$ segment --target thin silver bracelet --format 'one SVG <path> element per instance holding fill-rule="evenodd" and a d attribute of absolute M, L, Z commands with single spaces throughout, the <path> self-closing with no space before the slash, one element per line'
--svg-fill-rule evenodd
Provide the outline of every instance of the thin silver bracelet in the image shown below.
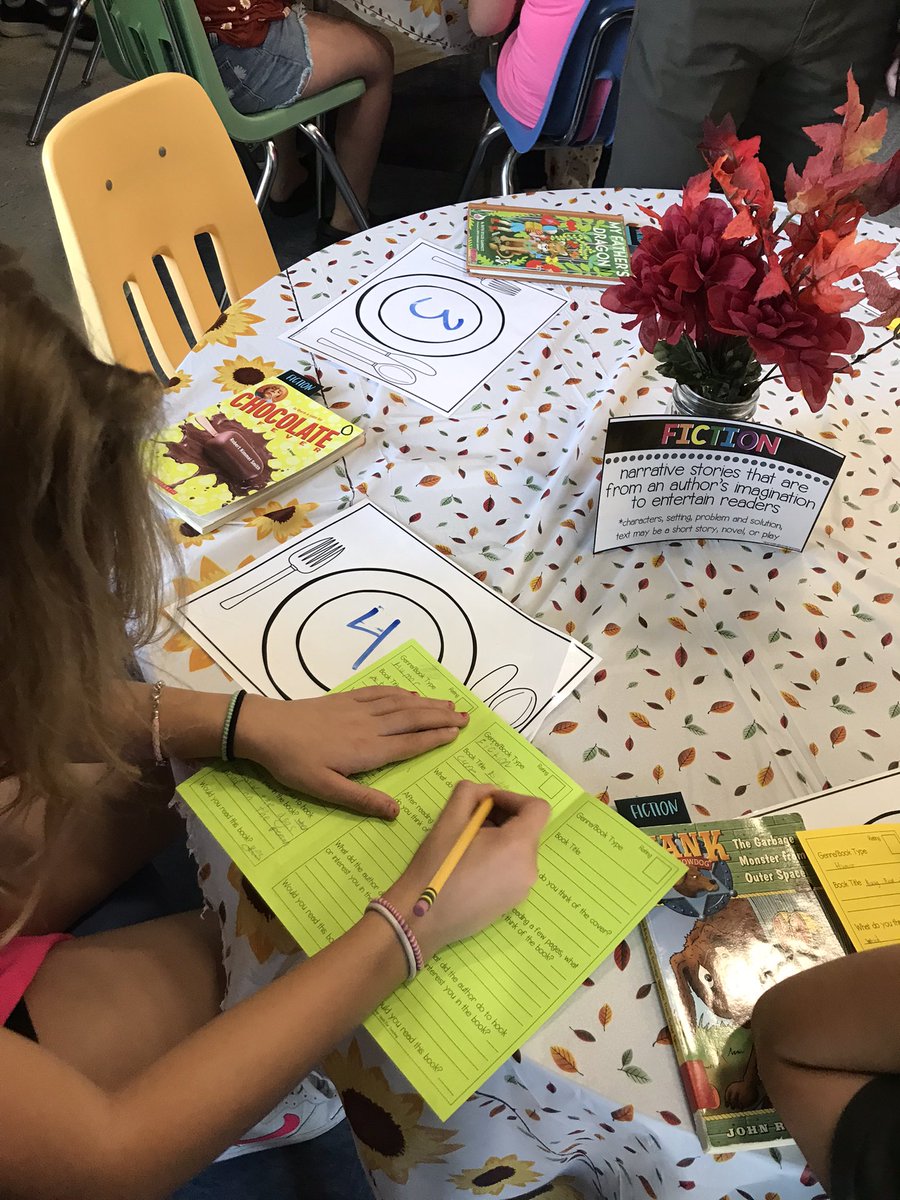
<path fill-rule="evenodd" d="M 151 715 L 151 739 L 153 752 L 156 765 L 161 767 L 169 764 L 169 759 L 163 752 L 160 729 L 160 704 L 162 691 L 165 685 L 161 679 L 154 683 L 152 690 Z"/>

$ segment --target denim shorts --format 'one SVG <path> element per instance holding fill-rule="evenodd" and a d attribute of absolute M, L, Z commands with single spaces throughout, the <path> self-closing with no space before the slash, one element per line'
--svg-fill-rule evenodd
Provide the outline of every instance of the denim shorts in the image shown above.
<path fill-rule="evenodd" d="M 270 23 L 264 43 L 256 47 L 236 47 L 224 42 L 214 32 L 208 35 L 215 60 L 232 104 L 241 113 L 250 114 L 289 106 L 300 98 L 309 80 L 312 70 L 312 59 L 305 22 L 305 9 L 295 6 L 287 17 Z"/>

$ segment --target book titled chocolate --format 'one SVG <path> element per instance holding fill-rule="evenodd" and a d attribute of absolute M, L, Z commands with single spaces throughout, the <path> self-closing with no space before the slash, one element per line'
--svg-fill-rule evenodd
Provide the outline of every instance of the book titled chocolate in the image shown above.
<path fill-rule="evenodd" d="M 295 371 L 286 371 L 189 416 L 177 424 L 163 430 L 146 445 L 150 474 L 168 507 L 198 533 L 208 532 L 253 507 L 266 491 L 318 471 L 363 443 L 363 431 L 319 402 L 322 391 L 316 381 Z"/>

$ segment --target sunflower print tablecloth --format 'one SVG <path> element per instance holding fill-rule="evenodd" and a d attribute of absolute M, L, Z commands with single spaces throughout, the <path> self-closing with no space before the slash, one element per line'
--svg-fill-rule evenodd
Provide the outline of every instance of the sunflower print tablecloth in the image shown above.
<path fill-rule="evenodd" d="M 766 385 L 757 419 L 822 440 L 848 457 L 803 555 L 720 541 L 659 544 L 592 554 L 594 510 L 608 416 L 663 412 L 670 396 L 648 357 L 590 288 L 568 288 L 565 307 L 451 416 L 436 415 L 349 370 L 309 358 L 279 338 L 299 320 L 354 286 L 419 236 L 461 252 L 465 209 L 454 207 L 396 221 L 325 250 L 287 270 L 223 314 L 170 383 L 169 416 L 178 417 L 289 366 L 319 372 L 331 406 L 366 428 L 367 444 L 338 466 L 266 500 L 244 518 L 204 537 L 172 521 L 184 557 L 171 589 L 187 595 L 366 495 L 524 610 L 586 642 L 602 656 L 601 666 L 554 714 L 535 742 L 602 801 L 680 789 L 697 818 L 731 816 L 894 767 L 900 757 L 900 677 L 894 639 L 900 585 L 900 477 L 900 374 L 896 349 L 883 350 L 836 383 L 829 403 L 817 416 L 775 384 Z M 694 1137 L 646 956 L 634 934 L 539 1033 L 443 1127 L 364 1034 L 348 1042 L 328 1065 L 341 1091 L 378 1196 L 572 1200 L 582 1197 L 798 1198 L 822 1195 L 795 1151 L 744 1153 L 721 1162 L 702 1154 Z M 206 894 L 225 920 L 231 1003 L 290 963 L 271 920 L 255 926 L 237 906 L 238 889 L 207 862 Z M 227 679 L 186 635 L 172 626 L 152 651 L 153 669 L 164 678 L 200 688 L 228 688 Z M 548 193 L 541 200 L 554 207 L 612 211 L 640 221 L 638 203 L 662 208 L 674 194 L 594 191 Z M 878 226 L 878 238 L 897 241 L 896 231 Z M 283 1125 L 277 1112 L 264 1128 Z"/>
<path fill-rule="evenodd" d="M 477 41 L 468 21 L 468 0 L 339 0 L 342 4 L 354 11 L 366 22 L 387 27 L 435 51 L 441 51 L 444 55 L 459 54 L 470 50 Z"/>

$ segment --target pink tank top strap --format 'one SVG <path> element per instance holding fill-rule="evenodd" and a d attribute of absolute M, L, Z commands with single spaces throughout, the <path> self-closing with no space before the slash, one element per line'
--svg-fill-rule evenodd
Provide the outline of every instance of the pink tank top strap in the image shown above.
<path fill-rule="evenodd" d="M 4 1025 L 37 973 L 50 950 L 61 941 L 70 939 L 70 934 L 49 934 L 34 936 L 18 936 L 0 947 L 0 1028 Z"/>

